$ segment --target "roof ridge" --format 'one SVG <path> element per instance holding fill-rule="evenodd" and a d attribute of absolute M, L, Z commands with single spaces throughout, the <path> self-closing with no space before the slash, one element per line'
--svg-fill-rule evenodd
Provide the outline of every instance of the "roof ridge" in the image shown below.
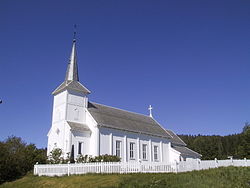
<path fill-rule="evenodd" d="M 161 129 L 162 127 L 163 131 L 165 131 L 169 136 L 173 138 L 171 135 L 172 134 L 169 134 L 163 126 L 156 120 L 152 117 L 151 117 L 160 127 Z"/>
<path fill-rule="evenodd" d="M 174 138 L 168 131 L 166 128 L 165 131 L 173 138 Z"/>
<path fill-rule="evenodd" d="M 93 103 L 107 107 L 119 110 L 131 113 L 143 116 L 149 118 L 154 119 L 152 118 L 151 117 L 144 114 L 138 113 L 139 112 L 134 112 L 127 110 L 122 109 L 115 107 L 110 106 L 98 103 L 90 101 L 90 103 Z"/>
<path fill-rule="evenodd" d="M 167 131 L 171 131 L 174 135 L 180 139 L 185 146 L 187 146 L 187 145 L 175 132 L 169 129 L 164 129 Z"/>

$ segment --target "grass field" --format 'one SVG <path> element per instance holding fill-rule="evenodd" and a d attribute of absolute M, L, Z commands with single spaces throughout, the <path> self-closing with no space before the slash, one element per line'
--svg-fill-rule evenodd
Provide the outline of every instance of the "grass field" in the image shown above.
<path fill-rule="evenodd" d="M 115 187 L 122 187 L 128 188 L 132 187 L 141 188 L 156 187 L 179 188 L 250 188 L 250 167 L 225 167 L 227 168 L 222 168 L 200 171 L 196 171 L 184 173 L 174 174 L 167 173 L 161 174 L 116 174 L 106 175 L 108 174 L 100 175 L 93 174 L 56 177 L 42 177 L 34 176 L 30 174 L 24 177 L 13 182 L 3 183 L 5 184 L 0 185 L 0 188 L 46 188 L 72 188 Z"/>

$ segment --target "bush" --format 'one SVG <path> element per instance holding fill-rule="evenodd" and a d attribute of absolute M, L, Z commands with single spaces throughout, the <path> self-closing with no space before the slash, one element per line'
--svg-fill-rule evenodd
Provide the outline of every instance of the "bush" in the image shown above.
<path fill-rule="evenodd" d="M 87 155 L 84 156 L 82 155 L 79 156 L 76 161 L 78 163 L 97 162 L 120 162 L 120 158 L 116 156 L 110 155 L 104 154 L 106 155 L 95 156 L 97 157 L 91 157 Z"/>
<path fill-rule="evenodd" d="M 77 163 L 84 163 L 88 162 L 89 158 L 88 159 L 88 155 L 83 156 L 82 153 L 76 160 Z"/>
<path fill-rule="evenodd" d="M 65 159 L 63 158 L 62 153 L 62 149 L 58 148 L 56 148 L 51 151 L 47 161 L 50 164 L 64 164 L 69 162 L 70 160 L 69 153 L 67 153 L 67 158 Z"/>
<path fill-rule="evenodd" d="M 120 158 L 116 156 L 111 155 L 107 155 L 107 154 L 94 157 L 92 157 L 88 155 L 83 156 L 82 154 L 77 157 L 75 161 L 73 157 L 72 159 L 72 155 L 69 154 L 71 153 L 67 153 L 67 158 L 65 159 L 63 158 L 62 153 L 62 149 L 58 148 L 56 148 L 51 151 L 49 156 L 48 157 L 47 163 L 52 164 L 64 164 L 69 162 L 70 160 L 70 163 L 83 163 L 100 162 L 120 162 Z"/>
<path fill-rule="evenodd" d="M 24 175 L 29 171 L 33 169 L 33 165 L 37 162 L 42 163 L 46 163 L 46 149 L 37 149 L 35 145 L 33 144 L 29 144 L 27 145 L 21 138 L 13 136 L 9 137 L 4 141 L 0 143 L 0 184 L 6 181 L 9 181 L 14 180 Z"/>

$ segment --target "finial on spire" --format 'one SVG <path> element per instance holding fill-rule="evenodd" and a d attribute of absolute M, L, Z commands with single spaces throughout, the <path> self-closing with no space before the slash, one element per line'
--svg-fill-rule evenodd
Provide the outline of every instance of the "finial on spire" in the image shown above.
<path fill-rule="evenodd" d="M 153 117 L 152 114 L 152 110 L 153 108 L 150 104 L 148 109 L 149 111 L 149 116 L 152 117 Z"/>
<path fill-rule="evenodd" d="M 74 26 L 74 30 L 73 41 L 76 41 L 76 29 L 77 25 L 75 23 Z"/>

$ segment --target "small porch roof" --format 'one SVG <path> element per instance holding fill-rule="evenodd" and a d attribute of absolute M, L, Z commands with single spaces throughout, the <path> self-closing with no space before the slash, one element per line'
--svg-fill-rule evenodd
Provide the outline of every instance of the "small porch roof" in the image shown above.
<path fill-rule="evenodd" d="M 201 158 L 202 155 L 184 146 L 179 146 L 173 145 L 172 148 L 181 153 L 181 156 L 189 158 L 189 157 L 194 158 Z"/>
<path fill-rule="evenodd" d="M 87 125 L 83 123 L 79 123 L 68 121 L 67 122 L 70 127 L 72 131 L 82 132 L 87 131 L 91 131 Z"/>

